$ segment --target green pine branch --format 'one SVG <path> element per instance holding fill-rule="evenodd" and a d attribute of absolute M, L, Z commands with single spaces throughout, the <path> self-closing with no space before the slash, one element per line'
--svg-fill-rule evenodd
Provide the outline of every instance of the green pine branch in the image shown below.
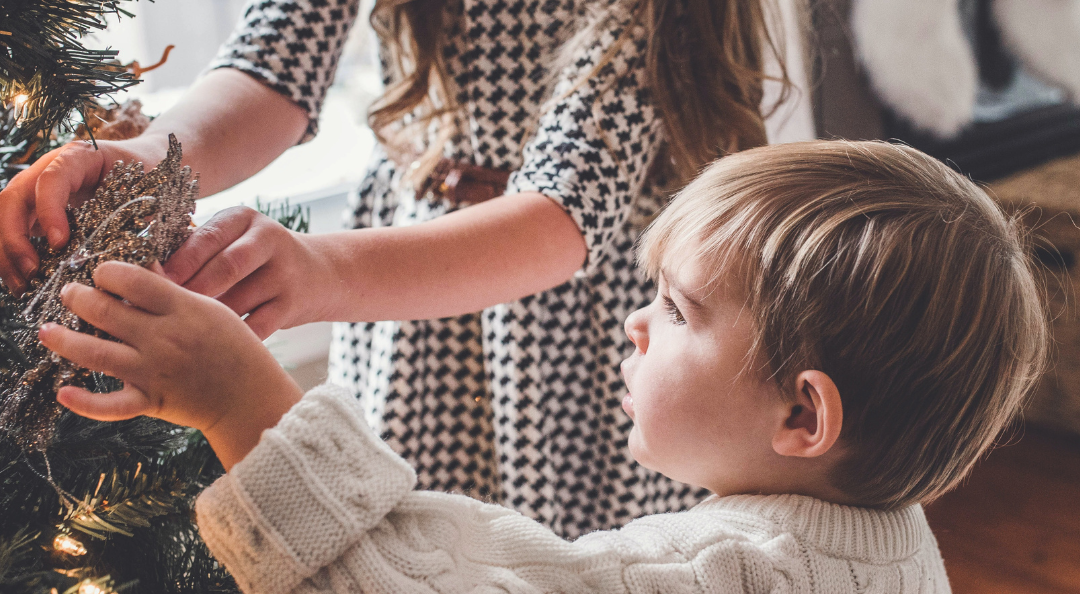
<path fill-rule="evenodd" d="M 9 537 L 0 537 L 0 585 L 7 583 L 21 568 L 27 565 L 32 555 L 32 548 L 39 535 L 28 528 L 22 527 Z"/>
<path fill-rule="evenodd" d="M 258 196 L 256 199 L 256 210 L 261 213 L 275 220 L 288 229 L 297 232 L 304 233 L 309 232 L 311 215 L 310 208 L 302 205 L 291 205 L 288 198 L 263 204 Z"/>
<path fill-rule="evenodd" d="M 0 140 L 0 144 L 9 145 L 36 138 L 47 138 L 52 129 L 66 124 L 71 113 L 83 111 L 87 102 L 137 84 L 138 80 L 115 61 L 117 51 L 109 49 L 87 49 L 81 41 L 87 34 L 106 29 L 108 17 L 133 16 L 121 6 L 131 0 L 0 0 L 0 100 L 16 119 L 16 127 Z"/>
<path fill-rule="evenodd" d="M 63 418 L 53 442 L 64 447 L 48 453 L 51 461 L 47 466 L 44 459 L 21 457 L 0 468 L 0 592 L 7 594 L 50 594 L 52 587 L 61 593 L 84 580 L 111 576 L 124 582 L 112 589 L 128 593 L 236 593 L 235 584 L 205 548 L 192 522 L 194 498 L 223 471 L 200 432 L 175 427 L 154 419 L 139 419 L 118 423 L 101 423 L 70 415 Z M 72 554 L 57 549 L 58 539 L 78 543 L 87 552 Z M 0 449 L 17 447 L 0 434 Z M 54 485 L 46 481 L 46 468 L 50 468 Z M 95 451 L 76 453 L 84 444 Z"/>
<path fill-rule="evenodd" d="M 101 474 L 94 491 L 85 493 L 81 501 L 69 503 L 64 523 L 67 527 L 99 539 L 105 539 L 113 533 L 131 537 L 137 528 L 149 528 L 154 518 L 176 513 L 185 506 L 204 485 L 199 479 L 203 474 L 208 460 L 206 453 L 195 448 L 185 448 L 177 452 L 168 452 L 151 465 L 137 464 L 134 470 L 117 467 L 111 472 Z M 193 432 L 183 431 L 186 440 L 197 439 Z"/>

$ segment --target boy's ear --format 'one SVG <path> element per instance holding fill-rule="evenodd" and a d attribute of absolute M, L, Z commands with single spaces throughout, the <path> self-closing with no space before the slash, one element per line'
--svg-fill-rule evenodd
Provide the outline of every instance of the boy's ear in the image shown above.
<path fill-rule="evenodd" d="M 773 450 L 780 455 L 798 457 L 815 457 L 823 455 L 834 446 L 840 435 L 843 419 L 842 405 L 838 389 L 828 375 L 819 371 L 809 370 L 800 373 L 795 377 L 793 398 L 788 400 L 785 410 L 785 417 L 773 437 Z"/>

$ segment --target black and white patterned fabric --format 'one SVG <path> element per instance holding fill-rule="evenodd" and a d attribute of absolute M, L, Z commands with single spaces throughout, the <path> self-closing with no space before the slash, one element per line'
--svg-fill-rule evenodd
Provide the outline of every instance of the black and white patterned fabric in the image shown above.
<path fill-rule="evenodd" d="M 350 387 L 365 404 L 369 420 L 393 448 L 417 468 L 422 489 L 462 492 L 511 506 L 571 538 L 593 530 L 617 527 L 637 516 L 683 509 L 697 502 L 704 492 L 669 480 L 634 463 L 625 443 L 632 424 L 620 407 L 625 390 L 617 366 L 634 349 L 621 328 L 626 315 L 649 302 L 655 289 L 634 267 L 633 246 L 640 229 L 663 202 L 648 172 L 664 135 L 645 86 L 642 58 L 643 31 L 616 18 L 570 62 L 553 91 L 547 88 L 547 64 L 589 13 L 587 0 L 450 0 L 445 8 L 446 44 L 442 52 L 467 128 L 443 149 L 446 157 L 514 171 L 508 192 L 538 191 L 558 202 L 579 226 L 589 248 L 586 265 L 568 283 L 522 300 L 453 319 L 336 325 L 331 357 L 331 381 Z M 353 0 L 256 0 L 247 7 L 242 23 L 213 64 L 241 69 L 263 80 L 309 111 L 312 132 L 345 35 L 358 10 Z M 377 149 L 367 175 L 351 202 L 353 227 L 415 224 L 444 214 L 451 206 L 419 198 L 400 183 L 402 169 Z M 599 72 L 581 85 L 579 79 L 609 54 L 619 40 L 618 48 Z"/>

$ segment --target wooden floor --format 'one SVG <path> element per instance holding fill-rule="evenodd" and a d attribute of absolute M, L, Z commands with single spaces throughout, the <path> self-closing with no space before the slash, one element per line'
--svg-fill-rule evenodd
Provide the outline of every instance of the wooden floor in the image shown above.
<path fill-rule="evenodd" d="M 1014 444 L 997 449 L 973 471 L 966 484 L 927 507 L 927 514 L 940 546 L 955 594 L 1080 594 L 1080 437 L 1064 436 L 1029 428 Z"/>

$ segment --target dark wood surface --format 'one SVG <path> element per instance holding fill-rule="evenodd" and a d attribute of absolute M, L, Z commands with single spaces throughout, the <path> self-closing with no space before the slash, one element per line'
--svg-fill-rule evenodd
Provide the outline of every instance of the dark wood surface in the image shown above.
<path fill-rule="evenodd" d="M 1049 432 L 1030 427 L 1012 440 L 1012 444 L 998 448 L 976 467 L 963 486 L 927 506 L 926 513 L 940 545 L 954 594 L 1080 594 L 1080 437 Z"/>

